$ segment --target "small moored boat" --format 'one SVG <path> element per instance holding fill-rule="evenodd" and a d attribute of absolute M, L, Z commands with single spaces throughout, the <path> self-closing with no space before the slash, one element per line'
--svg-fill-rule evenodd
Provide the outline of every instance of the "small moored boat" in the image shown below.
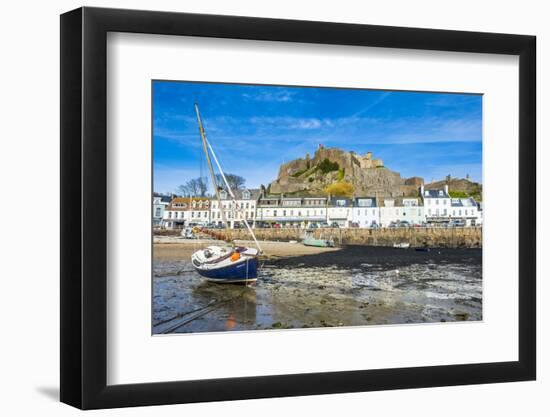
<path fill-rule="evenodd" d="M 204 277 L 209 281 L 230 283 L 241 282 L 253 282 L 257 280 L 258 270 L 258 256 L 259 252 L 257 249 L 244 247 L 229 247 L 211 246 L 196 252 L 192 255 L 192 264 L 199 274 Z"/>
<path fill-rule="evenodd" d="M 400 243 L 394 243 L 393 246 L 395 248 L 400 248 L 405 249 L 410 247 L 410 243 L 406 242 L 402 242 Z"/>
<path fill-rule="evenodd" d="M 302 240 L 303 245 L 307 246 L 320 247 L 334 247 L 334 241 L 331 239 L 319 239 L 315 238 L 311 235 L 308 236 L 307 235 L 303 241 Z"/>

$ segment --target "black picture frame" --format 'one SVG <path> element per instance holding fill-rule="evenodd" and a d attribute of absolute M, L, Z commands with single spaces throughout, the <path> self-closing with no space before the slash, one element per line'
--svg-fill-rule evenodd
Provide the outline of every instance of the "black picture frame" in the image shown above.
<path fill-rule="evenodd" d="M 536 376 L 536 39 L 532 36 L 289 20 L 95 8 L 84 7 L 61 15 L 61 310 L 61 401 L 82 409 L 89 409 L 290 396 L 534 380 Z M 328 44 L 515 55 L 519 56 L 519 214 L 521 221 L 519 232 L 519 361 L 506 362 L 266 376 L 107 386 L 107 267 L 107 122 L 106 99 L 107 94 L 106 49 L 108 32 L 120 32 Z"/>

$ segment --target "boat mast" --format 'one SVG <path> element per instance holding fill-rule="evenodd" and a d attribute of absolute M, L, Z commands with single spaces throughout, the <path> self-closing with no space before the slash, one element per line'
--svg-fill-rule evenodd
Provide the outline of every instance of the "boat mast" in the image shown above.
<path fill-rule="evenodd" d="M 212 184 L 219 204 L 219 209 L 222 214 L 222 219 L 227 229 L 228 223 L 222 205 L 221 197 L 219 191 L 214 172 L 211 162 L 207 146 L 206 136 L 204 130 L 201 119 L 198 105 L 199 104 L 195 103 L 195 110 L 198 122 L 198 124 L 204 151 L 211 177 Z"/>
<path fill-rule="evenodd" d="M 198 121 L 202 142 L 213 184 L 220 207 L 225 224 L 226 222 L 226 227 L 228 226 L 224 211 L 222 209 L 222 204 L 213 169 L 210 158 L 209 149 L 219 170 L 228 192 L 232 199 L 232 204 L 237 205 L 235 196 L 227 180 L 219 162 L 212 147 L 206 138 L 206 137 L 200 116 L 199 108 L 197 103 L 195 103 L 195 109 Z M 258 242 L 252 229 L 245 218 L 243 222 L 250 233 L 260 253 L 263 252 Z"/>
<path fill-rule="evenodd" d="M 227 180 L 219 162 L 212 147 L 209 142 L 205 139 L 209 149 L 219 170 L 222 178 L 230 195 L 232 199 L 232 203 L 238 208 L 235 196 Z M 247 219 L 242 219 L 242 221 L 245 225 L 250 233 L 260 253 L 263 252 L 258 242 L 252 229 L 248 223 Z M 243 210 L 238 210 L 241 211 Z"/>

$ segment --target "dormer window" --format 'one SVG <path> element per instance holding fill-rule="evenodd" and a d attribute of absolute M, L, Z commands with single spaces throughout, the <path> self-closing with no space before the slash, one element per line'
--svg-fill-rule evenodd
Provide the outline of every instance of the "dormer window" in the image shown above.
<path fill-rule="evenodd" d="M 243 191 L 243 199 L 250 199 L 250 195 L 249 191 Z"/>
<path fill-rule="evenodd" d="M 442 197 L 444 196 L 442 195 L 444 195 L 442 190 L 439 191 L 439 196 Z"/>
<path fill-rule="evenodd" d="M 227 199 L 227 192 L 224 190 L 223 189 L 220 193 L 221 200 L 222 199 Z"/>
<path fill-rule="evenodd" d="M 428 197 L 429 195 L 429 191 L 425 191 L 425 196 Z"/>

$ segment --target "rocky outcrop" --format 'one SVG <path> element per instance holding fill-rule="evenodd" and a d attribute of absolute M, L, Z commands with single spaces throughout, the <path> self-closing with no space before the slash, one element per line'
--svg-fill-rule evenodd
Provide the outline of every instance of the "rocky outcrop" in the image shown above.
<path fill-rule="evenodd" d="M 438 189 L 444 189 L 446 184 L 451 195 L 452 196 L 461 197 L 465 197 L 469 196 L 473 197 L 478 201 L 482 201 L 482 185 L 479 183 L 471 181 L 467 178 L 451 178 L 449 175 L 446 179 L 439 181 L 435 181 L 431 183 L 425 184 L 425 189 L 429 190 Z"/>
<path fill-rule="evenodd" d="M 390 197 L 417 195 L 419 186 L 423 183 L 422 178 L 416 177 L 409 179 L 403 179 L 400 174 L 385 167 L 382 159 L 373 159 L 371 151 L 364 155 L 359 155 L 353 152 L 348 152 L 338 148 L 325 148 L 320 146 L 311 159 L 308 153 L 305 158 L 296 159 L 280 166 L 278 178 L 269 185 L 269 192 L 276 194 L 284 193 L 289 194 L 297 193 L 310 194 L 319 194 L 329 185 L 339 181 L 350 182 L 354 187 L 356 196 L 369 196 Z"/>

